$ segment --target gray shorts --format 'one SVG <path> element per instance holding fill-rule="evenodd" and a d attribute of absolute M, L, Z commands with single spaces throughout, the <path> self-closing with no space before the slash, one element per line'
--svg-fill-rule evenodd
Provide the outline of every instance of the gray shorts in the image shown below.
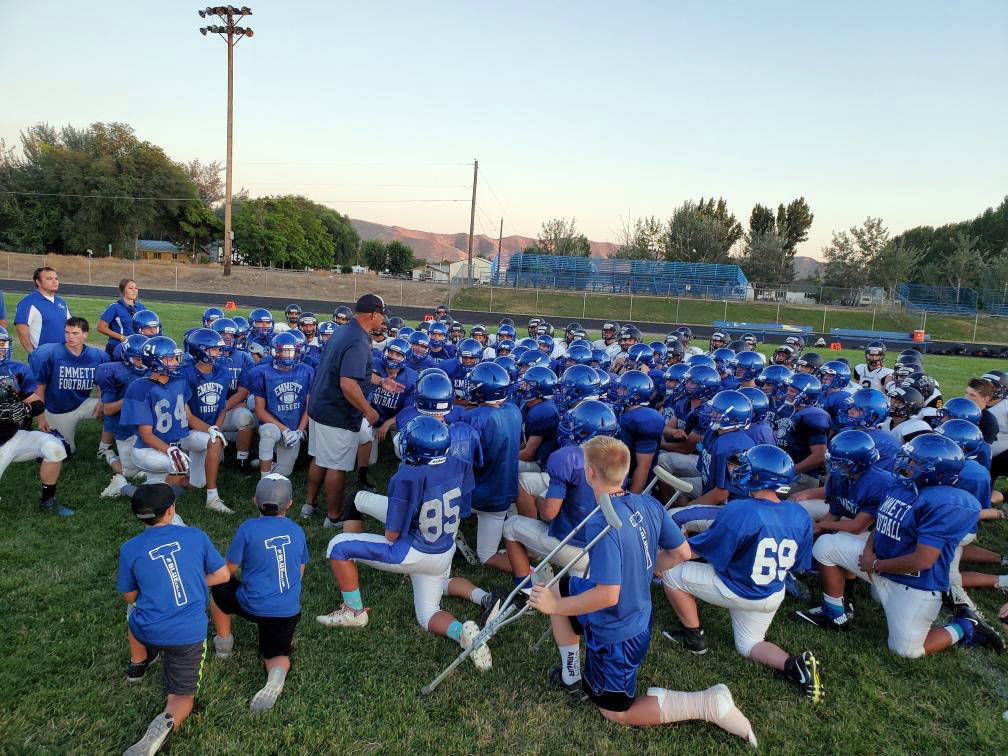
<path fill-rule="evenodd" d="M 184 696 L 194 696 L 199 686 L 206 650 L 206 640 L 195 643 L 169 646 L 145 645 L 149 657 L 156 651 L 161 652 L 161 662 L 163 669 L 163 683 L 165 693 Z"/>

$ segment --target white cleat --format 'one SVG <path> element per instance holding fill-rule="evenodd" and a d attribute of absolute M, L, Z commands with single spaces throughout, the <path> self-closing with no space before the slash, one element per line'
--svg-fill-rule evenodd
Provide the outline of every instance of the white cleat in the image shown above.
<path fill-rule="evenodd" d="M 267 684 L 254 695 L 250 704 L 250 713 L 255 714 L 264 713 L 272 709 L 283 688 L 282 684 L 267 682 Z"/>
<path fill-rule="evenodd" d="M 151 756 L 163 747 L 173 733 L 174 727 L 174 721 L 172 715 L 165 712 L 157 716 L 151 723 L 141 740 L 134 744 L 124 751 L 123 756 Z"/>
<path fill-rule="evenodd" d="M 206 500 L 206 509 L 223 514 L 234 514 L 233 510 L 227 506 L 219 497 Z"/>
<path fill-rule="evenodd" d="M 101 493 L 100 498 L 115 498 L 121 496 L 121 491 L 122 487 L 128 485 L 126 478 L 121 474 L 115 474 L 111 481 Z"/>
<path fill-rule="evenodd" d="M 362 628 L 366 626 L 369 620 L 367 608 L 360 610 L 359 612 L 352 609 L 343 604 L 339 608 L 328 614 L 316 616 L 316 621 L 327 627 L 345 627 Z"/>
<path fill-rule="evenodd" d="M 478 670 L 483 671 L 491 670 L 492 664 L 492 658 L 488 646 L 484 643 L 469 655 Z M 462 631 L 459 638 L 460 645 L 464 648 L 469 648 L 475 638 L 480 633 L 480 628 L 475 622 L 470 620 L 463 623 Z"/>

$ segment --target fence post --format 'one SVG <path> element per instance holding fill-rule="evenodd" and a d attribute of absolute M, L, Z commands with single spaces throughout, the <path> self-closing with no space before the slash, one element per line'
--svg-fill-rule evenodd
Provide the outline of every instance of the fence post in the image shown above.
<path fill-rule="evenodd" d="M 91 258 L 89 256 L 88 263 L 88 283 L 89 285 L 93 282 L 92 281 Z"/>
<path fill-rule="evenodd" d="M 780 300 L 778 300 L 777 307 L 776 317 L 776 321 L 775 321 L 779 326 L 780 320 Z"/>
<path fill-rule="evenodd" d="M 632 290 L 631 288 L 629 303 L 629 315 L 628 320 L 632 322 L 632 313 L 633 297 Z"/>
<path fill-rule="evenodd" d="M 400 306 L 403 306 L 404 300 L 404 284 L 401 280 L 400 287 Z M 450 293 L 451 284 L 449 279 L 448 289 Z"/>
<path fill-rule="evenodd" d="M 975 318 L 975 322 L 972 341 L 975 343 L 976 342 L 976 338 L 978 325 L 979 313 L 977 313 Z"/>
<path fill-rule="evenodd" d="M 135 258 L 132 262 L 132 277 L 135 282 L 136 278 L 135 265 L 136 263 Z"/>
<path fill-rule="evenodd" d="M 728 320 L 727 315 L 728 302 L 727 297 L 724 302 L 724 319 L 727 323 Z"/>
<path fill-rule="evenodd" d="M 268 291 L 268 268 L 264 267 L 263 269 L 264 273 L 264 289 Z"/>
<path fill-rule="evenodd" d="M 921 329 L 922 331 L 926 331 L 926 317 L 927 311 L 925 310 L 927 309 L 923 310 L 922 321 Z"/>
<path fill-rule="evenodd" d="M 584 320 L 586 317 L 586 304 L 587 292 L 585 291 L 583 295 L 583 310 L 582 319 Z"/>
<path fill-rule="evenodd" d="M 874 330 L 875 320 L 876 314 L 876 310 L 877 309 L 873 308 L 872 318 L 871 325 L 871 330 Z"/>
<path fill-rule="evenodd" d="M 537 287 L 535 291 L 536 295 L 536 299 L 535 310 L 534 314 L 538 316 L 539 302 L 539 290 Z"/>
<path fill-rule="evenodd" d="M 175 288 L 177 291 L 179 286 L 178 273 L 178 266 L 176 263 L 175 268 Z"/>
<path fill-rule="evenodd" d="M 489 303 L 489 312 L 492 313 L 493 311 L 493 288 L 491 284 L 490 288 Z"/>
<path fill-rule="evenodd" d="M 357 283 L 356 276 L 355 274 L 353 278 L 354 280 L 354 300 L 358 299 L 357 298 Z"/>
<path fill-rule="evenodd" d="M 7 278 L 10 279 L 11 273 L 11 255 L 12 254 L 8 253 L 7 258 Z"/>
<path fill-rule="evenodd" d="M 827 312 L 827 308 L 824 306 L 823 324 L 822 329 L 822 333 L 825 334 L 826 332 L 826 324 Z"/>
<path fill-rule="evenodd" d="M 677 296 L 676 314 L 675 319 L 675 321 L 678 325 L 679 321 L 679 311 L 681 298 Z"/>

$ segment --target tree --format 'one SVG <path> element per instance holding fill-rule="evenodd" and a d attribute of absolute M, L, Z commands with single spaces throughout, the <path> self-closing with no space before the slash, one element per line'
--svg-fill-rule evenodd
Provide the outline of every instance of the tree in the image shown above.
<path fill-rule="evenodd" d="M 747 278 L 752 281 L 762 283 L 787 284 L 794 279 L 793 260 L 794 254 L 787 251 L 785 247 L 785 240 L 771 227 L 760 233 L 746 235 L 744 250 L 740 263 Z"/>
<path fill-rule="evenodd" d="M 922 256 L 919 250 L 896 240 L 890 240 L 869 264 L 867 278 L 872 283 L 890 289 L 901 283 L 915 280 Z"/>
<path fill-rule="evenodd" d="M 869 216 L 860 227 L 851 227 L 848 231 L 834 232 L 831 244 L 822 250 L 826 259 L 824 281 L 827 285 L 849 288 L 860 288 L 869 283 L 869 275 L 873 261 L 877 259 L 890 242 L 889 234 L 881 219 Z"/>
<path fill-rule="evenodd" d="M 361 241 L 359 251 L 361 260 L 366 267 L 375 272 L 380 272 L 386 269 L 387 265 L 387 249 L 385 244 L 381 240 L 375 239 Z"/>
<path fill-rule="evenodd" d="M 786 208 L 782 203 L 778 207 L 776 218 L 776 232 L 782 238 L 785 251 L 793 257 L 798 244 L 808 240 L 808 231 L 812 224 L 814 217 L 803 196 L 789 202 Z"/>
<path fill-rule="evenodd" d="M 208 207 L 212 207 L 223 201 L 225 197 L 225 188 L 221 173 L 225 170 L 225 166 L 219 161 L 215 160 L 208 163 L 203 163 L 196 158 L 187 163 L 181 164 L 195 186 L 199 197 Z"/>
<path fill-rule="evenodd" d="M 233 223 L 236 243 L 245 259 L 256 264 L 298 268 L 327 268 L 333 265 L 334 244 L 331 237 L 318 217 L 297 198 L 280 196 L 252 199 L 242 204 L 234 216 Z"/>
<path fill-rule="evenodd" d="M 741 225 L 733 214 L 728 211 L 726 200 L 719 197 L 716 201 L 712 198 L 707 199 L 701 198 L 695 209 L 701 216 L 718 223 L 721 227 L 726 250 L 730 250 L 743 236 L 743 231 Z"/>
<path fill-rule="evenodd" d="M 667 223 L 663 237 L 663 256 L 666 261 L 674 261 L 712 263 L 728 263 L 731 248 L 741 231 L 733 215 L 726 219 L 715 212 L 703 210 L 691 201 L 686 201 L 674 211 Z"/>
<path fill-rule="evenodd" d="M 182 233 L 191 243 L 191 253 L 194 259 L 197 251 L 197 245 L 213 241 L 217 234 L 221 233 L 223 229 L 223 224 L 218 216 L 210 210 L 208 206 L 200 202 L 193 202 L 185 205 L 182 209 L 179 219 L 179 226 Z"/>
<path fill-rule="evenodd" d="M 416 263 L 412 249 L 402 241 L 396 240 L 386 243 L 386 266 L 390 273 L 397 274 L 407 274 L 412 271 Z"/>
<path fill-rule="evenodd" d="M 965 231 L 957 231 L 955 235 L 955 246 L 944 262 L 940 269 L 941 282 L 956 289 L 978 284 L 985 262 L 984 256 L 978 248 L 978 239 Z"/>
<path fill-rule="evenodd" d="M 525 250 L 532 254 L 542 254 L 549 255 L 590 257 L 590 243 L 587 237 L 577 231 L 575 218 L 568 221 L 562 217 L 543 222 L 536 245 Z"/>
<path fill-rule="evenodd" d="M 663 259 L 663 236 L 665 231 L 664 224 L 655 217 L 637 218 L 632 227 L 628 218 L 617 242 L 617 248 L 609 254 L 609 259 L 625 259 L 658 260 Z"/>
<path fill-rule="evenodd" d="M 340 266 L 347 265 L 357 264 L 360 241 L 359 236 L 353 227 L 348 216 L 341 214 L 333 209 L 300 196 L 293 199 L 306 211 L 316 216 L 325 228 L 333 242 L 334 250 L 334 265 Z"/>

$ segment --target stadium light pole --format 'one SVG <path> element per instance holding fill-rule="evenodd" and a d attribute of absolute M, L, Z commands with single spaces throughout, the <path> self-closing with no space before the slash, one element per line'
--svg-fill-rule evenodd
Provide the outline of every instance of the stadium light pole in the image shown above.
<path fill-rule="evenodd" d="M 199 28 L 202 35 L 217 34 L 227 43 L 227 137 L 224 248 L 223 256 L 224 276 L 231 276 L 232 245 L 232 162 L 233 140 L 233 52 L 234 46 L 242 37 L 253 37 L 253 29 L 236 25 L 246 16 L 252 15 L 252 11 L 247 5 L 240 8 L 232 6 L 211 6 L 198 11 L 198 15 L 202 18 L 217 16 L 224 25 L 211 25 Z"/>

